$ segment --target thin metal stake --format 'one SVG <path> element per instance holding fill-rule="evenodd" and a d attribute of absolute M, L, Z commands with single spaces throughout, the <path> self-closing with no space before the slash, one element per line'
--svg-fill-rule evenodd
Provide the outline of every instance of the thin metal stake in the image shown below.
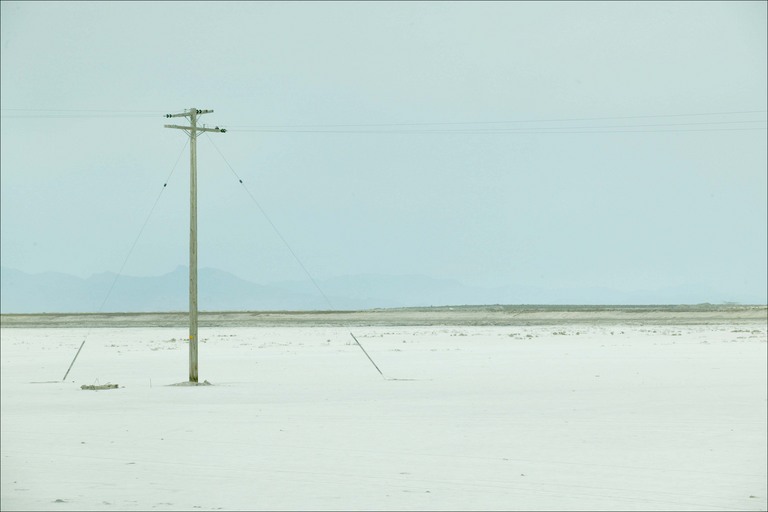
<path fill-rule="evenodd" d="M 350 330 L 350 334 L 360 348 L 382 377 L 384 377 L 383 373 L 382 372 L 360 343 L 351 331 Z"/>
<path fill-rule="evenodd" d="M 63 381 L 65 381 L 74 363 L 83 347 L 87 337 L 82 341 L 82 342 L 78 350 L 69 367 L 62 380 Z"/>

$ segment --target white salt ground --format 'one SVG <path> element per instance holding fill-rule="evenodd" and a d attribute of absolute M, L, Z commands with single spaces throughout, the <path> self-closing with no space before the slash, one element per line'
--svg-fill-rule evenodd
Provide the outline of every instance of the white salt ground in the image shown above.
<path fill-rule="evenodd" d="M 387 376 L 416 380 L 383 380 L 343 328 L 201 328 L 200 376 L 213 386 L 170 386 L 188 379 L 185 328 L 94 328 L 66 383 L 52 382 L 62 378 L 87 329 L 1 329 L 1 510 L 767 510 L 767 433 L 766 324 L 758 322 L 733 325 L 572 325 L 565 327 L 355 327 L 355 334 Z M 82 384 L 118 383 L 120 388 L 98 391 L 80 390 Z"/>

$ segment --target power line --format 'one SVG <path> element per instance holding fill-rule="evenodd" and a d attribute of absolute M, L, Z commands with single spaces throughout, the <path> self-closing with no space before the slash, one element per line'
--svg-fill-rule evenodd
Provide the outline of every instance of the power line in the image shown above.
<path fill-rule="evenodd" d="M 145 109 L 141 110 L 135 109 L 96 109 L 90 108 L 68 109 L 59 109 L 23 108 L 16 108 L 6 107 L 4 108 L 0 108 L 0 110 L 23 111 L 33 111 L 48 112 L 52 111 L 57 112 L 81 112 L 85 111 L 96 112 L 134 112 L 157 113 L 166 112 L 166 110 L 155 110 Z"/>
<path fill-rule="evenodd" d="M 389 127 L 412 126 L 435 126 L 458 125 L 503 124 L 528 123 L 546 123 L 580 121 L 595 121 L 629 119 L 667 118 L 676 117 L 691 117 L 766 113 L 768 110 L 752 110 L 750 111 L 739 111 L 681 114 L 661 114 L 626 116 L 594 117 L 543 119 L 510 120 L 502 121 L 473 121 L 439 122 L 395 123 L 340 124 L 271 125 L 240 126 L 230 125 L 229 128 L 251 128 L 255 129 L 280 128 L 341 128 L 364 127 Z"/>
<path fill-rule="evenodd" d="M 256 131 L 280 133 L 284 132 L 307 133 L 319 133 L 319 131 L 297 129 L 318 129 L 332 133 L 359 133 L 355 131 L 331 131 L 330 128 L 386 128 L 409 127 L 452 126 L 528 124 L 531 123 L 558 123 L 562 122 L 619 120 L 719 116 L 729 116 L 751 114 L 765 114 L 768 110 L 748 110 L 746 111 L 730 111 L 695 113 L 657 114 L 622 116 L 578 117 L 567 118 L 479 121 L 420 122 L 404 123 L 319 124 L 271 125 L 229 125 L 228 128 L 238 131 Z M 150 117 L 167 112 L 168 110 L 83 109 L 46 109 L 2 108 L 0 117 L 19 119 L 117 118 L 124 117 Z M 707 124 L 764 122 L 760 120 L 735 120 L 731 121 L 713 121 L 697 123 L 683 123 L 679 124 Z M 565 129 L 565 127 L 535 127 L 536 130 Z M 379 131 L 369 130 L 364 133 L 401 133 L 396 131 Z M 502 130 L 523 130 L 518 128 L 498 128 Z M 590 126 L 582 128 L 607 128 L 598 126 Z M 622 127 L 645 126 L 643 125 L 623 125 Z M 440 130 L 428 130 L 423 133 L 436 132 Z M 667 123 L 662 126 L 671 126 L 678 125 Z M 414 129 L 407 132 L 422 133 Z M 473 131 L 483 128 L 468 128 Z M 457 134 L 462 132 L 456 129 Z"/>
<path fill-rule="evenodd" d="M 50 112 L 73 113 L 90 112 L 113 113 L 148 113 L 157 114 L 166 112 L 166 110 L 134 110 L 112 109 L 38 109 L 16 108 L 0 108 L 0 111 L 32 112 Z"/>
<path fill-rule="evenodd" d="M 108 118 L 131 117 L 154 117 L 167 111 L 151 110 L 100 109 L 38 109 L 16 108 L 1 108 L 2 114 L 0 114 L 3 118 L 12 118 L 21 119 L 26 118 L 55 119 L 60 118 L 64 119 L 75 118 Z"/>
<path fill-rule="evenodd" d="M 596 127 L 596 129 L 572 131 L 556 131 L 543 129 L 531 130 L 503 130 L 499 129 L 477 130 L 388 130 L 263 130 L 245 130 L 228 128 L 229 132 L 278 133 L 297 133 L 306 134 L 310 133 L 319 134 L 387 134 L 470 134 L 487 135 L 500 134 L 515 135 L 538 134 L 596 134 L 619 133 L 669 133 L 692 132 L 719 132 L 764 130 L 768 127 L 692 129 L 658 129 L 646 130 L 618 129 L 602 130 Z"/>
<path fill-rule="evenodd" d="M 639 115 L 544 119 L 533 119 L 498 121 L 469 121 L 400 123 L 332 124 L 266 125 L 228 125 L 227 129 L 233 132 L 318 134 L 373 134 L 377 135 L 396 134 L 509 134 L 513 135 L 572 134 L 644 133 L 766 130 L 766 127 L 753 125 L 768 122 L 764 119 L 720 119 L 705 121 L 665 122 L 646 124 L 619 124 L 607 125 L 595 124 L 564 126 L 538 126 L 516 127 L 502 125 L 529 124 L 546 124 L 581 121 L 586 122 L 616 120 L 666 119 L 671 120 L 690 117 L 735 116 L 765 114 L 767 110 Z M 150 118 L 166 111 L 144 110 L 90 109 L 39 109 L 3 108 L 0 117 L 7 119 L 73 119 Z M 696 126 L 702 128 L 688 128 Z"/>
<path fill-rule="evenodd" d="M 479 134 L 508 134 L 512 135 L 539 134 L 565 134 L 588 133 L 652 133 L 675 132 L 717 132 L 759 130 L 765 130 L 768 126 L 762 127 L 722 128 L 718 127 L 702 128 L 674 128 L 678 126 L 721 124 L 719 123 L 682 123 L 678 124 L 636 125 L 608 126 L 573 126 L 551 127 L 521 128 L 481 128 L 471 129 L 463 128 L 442 130 L 438 129 L 426 130 L 419 129 L 411 130 L 298 130 L 246 129 L 226 128 L 232 132 L 273 133 L 319 133 L 342 134 L 374 134 L 378 135 L 389 134 Z M 764 123 L 768 121 L 726 121 L 722 123 Z M 636 128 L 656 127 L 659 129 L 645 130 Z M 667 127 L 673 127 L 670 129 L 662 129 Z"/>
<path fill-rule="evenodd" d="M 15 119 L 71 119 L 78 118 L 101 119 L 124 118 L 156 118 L 158 114 L 125 113 L 99 114 L 72 114 L 63 113 L 59 114 L 33 114 L 25 115 L 21 114 L 1 115 L 2 118 Z"/>

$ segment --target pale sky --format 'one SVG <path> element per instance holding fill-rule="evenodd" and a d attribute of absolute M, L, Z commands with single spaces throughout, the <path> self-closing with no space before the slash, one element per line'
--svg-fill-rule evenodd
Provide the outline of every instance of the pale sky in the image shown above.
<path fill-rule="evenodd" d="M 315 278 L 362 274 L 418 274 L 484 286 L 605 287 L 629 291 L 693 285 L 717 291 L 724 301 L 766 302 L 768 241 L 766 115 L 768 108 L 766 2 L 253 2 L 1 2 L 1 265 L 29 272 L 57 271 L 82 276 L 119 270 L 186 142 L 184 132 L 164 128 L 166 114 L 192 107 L 215 110 L 200 121 L 229 128 L 227 134 L 202 135 L 198 143 L 200 267 L 215 267 L 257 282 L 304 279 L 302 271 L 213 146 L 212 140 Z M 189 154 L 186 148 L 123 271 L 130 275 L 160 275 L 188 262 Z"/>

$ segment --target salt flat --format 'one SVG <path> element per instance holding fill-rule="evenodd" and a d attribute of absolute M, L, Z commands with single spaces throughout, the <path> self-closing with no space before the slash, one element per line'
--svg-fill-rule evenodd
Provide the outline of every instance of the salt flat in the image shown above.
<path fill-rule="evenodd" d="M 757 317 L 734 321 L 631 323 L 613 320 L 541 325 L 354 326 L 353 331 L 389 380 L 381 377 L 342 326 L 208 327 L 200 329 L 200 376 L 214 385 L 195 387 L 169 386 L 188 379 L 185 327 L 1 328 L 1 509 L 6 510 L 443 510 L 767 510 L 767 323 Z M 66 382 L 59 382 L 86 334 L 88 340 Z M 119 383 L 117 390 L 85 391 L 81 384 Z"/>

